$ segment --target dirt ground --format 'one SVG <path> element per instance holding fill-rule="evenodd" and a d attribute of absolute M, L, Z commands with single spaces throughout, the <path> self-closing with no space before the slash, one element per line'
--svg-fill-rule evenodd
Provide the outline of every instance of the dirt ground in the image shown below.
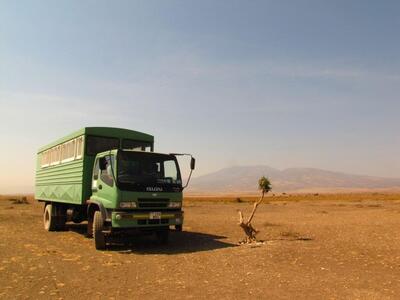
<path fill-rule="evenodd" d="M 39 203 L 17 204 L 5 199 L 0 200 L 0 299 L 138 299 L 202 299 L 259 298 L 270 299 L 398 299 L 400 292 L 400 196 L 395 200 L 332 201 L 311 199 L 302 201 L 278 201 L 261 205 L 254 219 L 254 226 L 260 230 L 258 237 L 266 241 L 262 246 L 237 246 L 243 235 L 238 226 L 237 209 L 242 209 L 247 216 L 251 208 L 250 203 L 223 203 L 190 201 L 185 204 L 186 221 L 183 232 L 173 232 L 169 245 L 158 245 L 153 237 L 136 238 L 131 244 L 115 244 L 106 251 L 95 251 L 93 241 L 84 237 L 85 225 L 70 224 L 67 231 L 53 233 L 45 232 L 42 225 L 42 207 Z"/>

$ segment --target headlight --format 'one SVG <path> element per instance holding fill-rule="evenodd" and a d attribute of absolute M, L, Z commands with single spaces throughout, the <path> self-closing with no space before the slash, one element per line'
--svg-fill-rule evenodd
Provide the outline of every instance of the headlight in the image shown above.
<path fill-rule="evenodd" d="M 182 204 L 181 202 L 169 202 L 168 207 L 171 208 L 180 208 Z"/>
<path fill-rule="evenodd" d="M 137 206 L 136 207 L 136 202 L 120 202 L 120 208 L 136 208 Z"/>

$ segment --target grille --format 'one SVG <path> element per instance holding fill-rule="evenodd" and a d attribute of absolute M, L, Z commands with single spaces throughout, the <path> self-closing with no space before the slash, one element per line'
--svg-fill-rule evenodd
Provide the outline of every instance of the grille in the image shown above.
<path fill-rule="evenodd" d="M 146 224 L 150 225 L 165 224 L 169 224 L 169 220 L 167 219 L 156 220 L 152 220 L 148 219 L 150 220 L 138 220 L 138 225 L 146 225 Z"/>
<path fill-rule="evenodd" d="M 138 201 L 139 208 L 164 208 L 168 207 L 169 199 L 163 199 L 155 198 L 157 199 L 149 198 L 139 198 Z"/>

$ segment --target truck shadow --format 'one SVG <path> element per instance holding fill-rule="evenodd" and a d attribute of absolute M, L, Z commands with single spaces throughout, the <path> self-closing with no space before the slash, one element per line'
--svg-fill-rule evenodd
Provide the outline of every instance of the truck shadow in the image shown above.
<path fill-rule="evenodd" d="M 125 254 L 172 254 L 189 253 L 213 250 L 238 246 L 235 244 L 221 241 L 227 237 L 223 236 L 197 232 L 185 231 L 179 232 L 171 230 L 168 244 L 160 244 L 154 235 L 117 236 L 108 239 L 107 251 L 113 251 Z M 86 236 L 86 224 L 67 224 L 66 229 L 80 234 Z"/>
<path fill-rule="evenodd" d="M 172 231 L 170 233 L 169 242 L 166 244 L 160 244 L 154 236 L 140 236 L 128 238 L 122 238 L 118 240 L 125 243 L 119 243 L 113 240 L 107 249 L 113 251 L 118 251 L 125 254 L 133 253 L 138 254 L 170 254 L 189 253 L 227 248 L 236 246 L 237 245 L 221 241 L 227 237 L 222 236 L 197 232 L 184 231 L 180 232 Z"/>

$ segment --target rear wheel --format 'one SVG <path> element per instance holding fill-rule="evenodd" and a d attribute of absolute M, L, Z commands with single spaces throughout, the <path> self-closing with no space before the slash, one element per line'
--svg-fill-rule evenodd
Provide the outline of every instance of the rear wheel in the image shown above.
<path fill-rule="evenodd" d="M 53 203 L 46 205 L 44 211 L 43 217 L 44 225 L 45 230 L 50 231 L 59 231 L 64 230 L 66 221 L 66 213 L 65 209 L 62 205 Z"/>
<path fill-rule="evenodd" d="M 103 219 L 100 211 L 95 211 L 93 219 L 93 233 L 95 244 L 95 248 L 98 250 L 103 250 L 107 247 L 106 246 L 105 236 L 103 232 L 104 226 L 104 221 Z"/>
<path fill-rule="evenodd" d="M 57 224 L 54 210 L 54 206 L 51 204 L 47 204 L 45 207 L 43 217 L 44 227 L 46 231 L 56 231 L 57 229 Z"/>

